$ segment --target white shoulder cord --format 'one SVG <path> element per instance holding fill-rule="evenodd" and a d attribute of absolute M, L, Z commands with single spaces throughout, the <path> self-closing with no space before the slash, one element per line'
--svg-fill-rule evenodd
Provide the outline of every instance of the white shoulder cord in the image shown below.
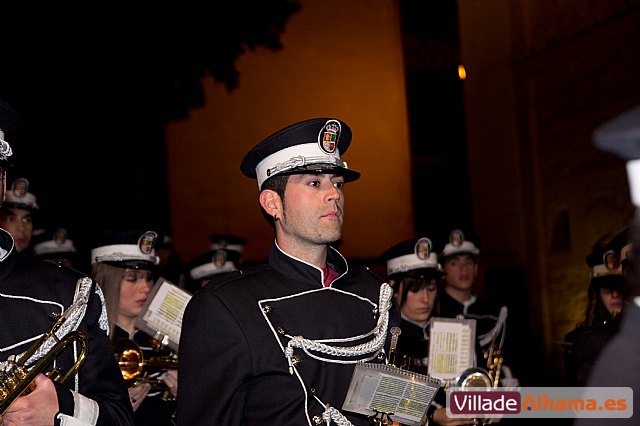
<path fill-rule="evenodd" d="M 351 422 L 342 414 L 336 408 L 326 405 L 325 410 L 322 415 L 323 421 L 329 426 L 333 420 L 338 426 L 353 426 Z"/>
<path fill-rule="evenodd" d="M 377 351 L 384 345 L 388 327 L 389 312 L 393 290 L 387 283 L 383 283 L 380 288 L 379 303 L 379 311 L 380 315 L 377 322 L 376 327 L 366 334 L 333 341 L 351 341 L 361 339 L 372 335 L 376 336 L 371 341 L 359 345 L 348 347 L 334 346 L 300 336 L 292 336 L 289 341 L 285 350 L 285 354 L 288 360 L 290 373 L 293 374 L 294 365 L 292 360 L 294 348 L 300 348 L 309 356 L 322 361 L 336 363 L 350 364 L 359 362 L 359 360 L 335 360 L 314 355 L 309 351 L 314 351 L 335 356 L 346 357 L 351 357 L 372 353 L 374 354 L 366 360 L 374 359 Z"/>
<path fill-rule="evenodd" d="M 110 330 L 106 308 L 106 301 L 102 290 L 100 286 L 97 282 L 96 284 L 96 288 L 95 292 L 99 297 L 102 306 L 101 309 L 101 313 L 99 319 L 99 326 L 109 337 Z"/>
<path fill-rule="evenodd" d="M 486 346 L 490 342 L 502 331 L 500 347 L 502 347 L 502 343 L 504 339 L 505 332 L 506 326 L 506 321 L 508 313 L 507 306 L 502 306 L 497 320 L 495 325 L 492 330 L 491 330 L 479 338 L 479 342 L 482 347 Z"/>
<path fill-rule="evenodd" d="M 73 302 L 62 314 L 66 319 L 55 333 L 55 337 L 51 336 L 49 340 L 38 349 L 26 363 L 29 364 L 36 361 L 49 352 L 57 344 L 58 340 L 67 334 L 77 329 L 85 314 L 87 307 L 89 291 L 90 291 L 92 281 L 89 277 L 85 277 L 78 280 Z M 17 355 L 15 359 L 19 359 L 21 355 Z"/>
<path fill-rule="evenodd" d="M 290 374 L 293 374 L 295 367 L 292 360 L 294 348 L 300 348 L 310 357 L 330 363 L 353 364 L 364 360 L 337 360 L 314 355 L 309 351 L 313 351 L 343 357 L 351 357 L 374 353 L 363 361 L 372 360 L 385 343 L 388 327 L 389 313 L 393 291 L 389 283 L 383 283 L 380 288 L 379 299 L 379 317 L 376 326 L 369 333 L 345 339 L 334 340 L 335 342 L 342 341 L 351 341 L 361 339 L 373 335 L 373 339 L 366 343 L 350 347 L 334 346 L 300 336 L 292 336 L 285 349 L 285 355 L 288 361 Z M 325 407 L 323 414 L 323 420 L 328 426 L 332 420 L 339 426 L 352 426 L 351 422 L 335 408 L 323 403 L 318 397 L 314 395 L 317 400 Z"/>

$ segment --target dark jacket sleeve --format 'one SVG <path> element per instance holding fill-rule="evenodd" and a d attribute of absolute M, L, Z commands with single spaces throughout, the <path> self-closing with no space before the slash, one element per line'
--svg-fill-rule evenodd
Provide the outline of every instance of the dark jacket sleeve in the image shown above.
<path fill-rule="evenodd" d="M 180 393 L 177 399 L 177 419 L 179 425 L 234 425 L 241 424 L 246 389 L 242 385 L 247 382 L 251 369 L 249 350 L 246 337 L 231 312 L 209 288 L 205 287 L 193 296 L 185 310 L 179 347 L 179 369 L 178 376 Z"/>
<path fill-rule="evenodd" d="M 96 425 L 133 425 L 133 412 L 124 380 L 116 361 L 110 341 L 106 333 L 100 326 L 99 321 L 102 310 L 102 302 L 96 291 L 95 293 L 95 282 L 91 293 L 84 319 L 78 329 L 86 333 L 88 341 L 88 354 L 76 377 L 72 378 L 66 386 L 56 383 L 59 404 L 61 413 L 73 416 L 74 412 L 74 399 L 70 388 L 75 388 L 74 381 L 78 380 L 80 394 L 95 401 L 99 407 L 99 415 Z"/>

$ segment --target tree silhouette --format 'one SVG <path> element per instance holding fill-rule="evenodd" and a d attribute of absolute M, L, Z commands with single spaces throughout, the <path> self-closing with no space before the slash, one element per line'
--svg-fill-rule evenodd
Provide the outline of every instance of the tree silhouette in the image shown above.
<path fill-rule="evenodd" d="M 137 225 L 149 221 L 149 209 L 153 210 L 153 225 L 168 228 L 164 136 L 164 123 L 188 117 L 189 111 L 204 104 L 203 80 L 211 77 L 232 92 L 242 81 L 235 64 L 242 55 L 260 48 L 276 51 L 283 48 L 280 37 L 289 18 L 302 7 L 297 0 L 246 0 L 218 2 L 148 2 L 63 4 L 59 3 L 0 5 L 3 31 L 2 65 L 0 69 L 0 98 L 15 106 L 22 115 L 22 130 L 14 136 L 16 168 L 10 175 L 10 180 L 21 174 L 28 176 L 43 210 L 41 221 L 73 223 L 84 229 Z"/>

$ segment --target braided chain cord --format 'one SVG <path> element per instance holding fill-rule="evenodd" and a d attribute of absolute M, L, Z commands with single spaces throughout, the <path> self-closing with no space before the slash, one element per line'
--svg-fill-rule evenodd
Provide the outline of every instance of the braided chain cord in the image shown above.
<path fill-rule="evenodd" d="M 346 341 L 358 339 L 372 335 L 376 336 L 370 342 L 350 347 L 340 347 L 329 345 L 299 336 L 293 336 L 288 343 L 285 352 L 289 365 L 289 370 L 292 375 L 295 368 L 292 360 L 294 348 L 300 348 L 308 355 L 314 358 L 324 361 L 334 363 L 355 363 L 359 361 L 336 360 L 324 358 L 314 355 L 310 351 L 319 352 L 336 356 L 348 357 L 372 353 L 374 354 L 366 360 L 373 359 L 378 351 L 384 344 L 386 337 L 388 326 L 389 312 L 391 305 L 391 299 L 393 294 L 393 290 L 388 283 L 383 283 L 380 288 L 379 301 L 379 309 L 380 315 L 376 325 L 373 330 L 361 336 L 356 336 L 349 339 L 345 339 Z M 328 426 L 333 422 L 339 426 L 352 426 L 352 423 L 336 408 L 324 403 L 315 395 L 314 396 L 325 408 L 322 417 L 324 423 Z"/>
<path fill-rule="evenodd" d="M 343 361 L 324 358 L 314 355 L 309 351 L 313 351 L 340 357 L 350 357 L 367 354 L 378 351 L 384 344 L 386 337 L 388 325 L 389 312 L 393 290 L 386 282 L 381 285 L 379 298 L 380 314 L 375 328 L 370 332 L 365 335 L 352 338 L 354 339 L 365 337 L 372 334 L 376 337 L 369 342 L 358 345 L 349 347 L 327 345 L 311 339 L 307 339 L 302 336 L 293 336 L 289 341 L 285 350 L 285 355 L 288 361 L 290 373 L 293 374 L 294 365 L 292 359 L 295 348 L 300 348 L 308 355 L 314 358 L 324 361 L 338 363 L 355 363 L 359 361 Z M 374 359 L 375 354 L 368 359 Z"/>
<path fill-rule="evenodd" d="M 328 426 L 331 424 L 331 421 L 334 421 L 337 425 L 342 426 L 353 426 L 351 422 L 335 408 L 327 405 L 322 415 L 323 420 L 326 424 Z"/>

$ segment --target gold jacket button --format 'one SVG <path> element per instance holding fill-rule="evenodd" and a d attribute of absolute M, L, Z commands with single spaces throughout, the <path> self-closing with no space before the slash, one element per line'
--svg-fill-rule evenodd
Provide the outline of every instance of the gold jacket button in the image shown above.
<path fill-rule="evenodd" d="M 313 417 L 313 423 L 316 425 L 321 425 L 323 422 L 322 416 L 317 415 Z"/>
<path fill-rule="evenodd" d="M 286 330 L 283 327 L 279 326 L 277 328 L 276 326 L 276 331 L 278 334 L 282 334 L 282 335 L 286 334 Z"/>
<path fill-rule="evenodd" d="M 268 315 L 272 313 L 272 307 L 269 305 L 264 305 L 262 309 L 264 313 Z"/>

